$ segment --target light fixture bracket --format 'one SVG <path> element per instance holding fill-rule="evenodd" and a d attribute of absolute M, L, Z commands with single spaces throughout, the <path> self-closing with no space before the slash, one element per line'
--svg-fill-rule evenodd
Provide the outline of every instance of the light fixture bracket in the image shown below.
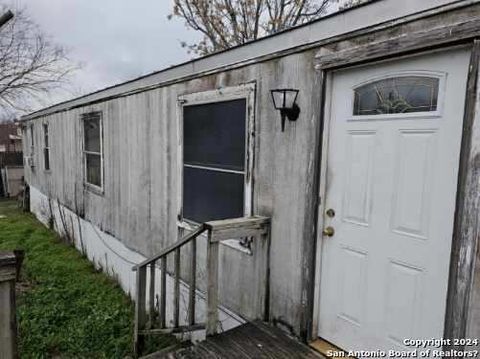
<path fill-rule="evenodd" d="M 275 109 L 279 110 L 281 115 L 281 126 L 282 132 L 284 132 L 285 126 L 285 120 L 288 118 L 289 121 L 296 121 L 298 118 L 300 113 L 300 109 L 296 102 L 299 90 L 295 89 L 275 89 L 271 91 L 272 99 Z"/>
<path fill-rule="evenodd" d="M 285 108 L 280 110 L 281 114 L 281 122 L 282 132 L 284 132 L 285 126 L 285 120 L 287 117 L 289 121 L 295 121 L 298 119 L 300 112 L 300 108 L 295 102 L 292 107 L 293 108 Z"/>

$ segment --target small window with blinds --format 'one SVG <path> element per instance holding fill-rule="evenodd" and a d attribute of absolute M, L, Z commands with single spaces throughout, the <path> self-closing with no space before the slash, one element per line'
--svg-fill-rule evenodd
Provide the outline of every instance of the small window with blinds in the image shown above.
<path fill-rule="evenodd" d="M 183 127 L 184 134 L 183 151 L 183 218 L 198 223 L 214 220 L 242 217 L 245 213 L 246 147 L 246 98 L 228 101 L 188 106 L 184 106 Z"/>
<path fill-rule="evenodd" d="M 85 183 L 98 189 L 103 189 L 103 141 L 102 118 L 101 112 L 93 112 L 82 115 L 84 138 L 84 169 Z"/>

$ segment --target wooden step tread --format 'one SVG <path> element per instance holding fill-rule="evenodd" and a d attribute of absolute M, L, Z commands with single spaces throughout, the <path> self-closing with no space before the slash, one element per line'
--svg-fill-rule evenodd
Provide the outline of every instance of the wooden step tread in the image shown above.
<path fill-rule="evenodd" d="M 326 358 L 314 350 L 289 336 L 279 329 L 261 322 L 257 321 L 248 323 L 212 337 L 210 337 L 194 346 L 178 350 L 173 353 L 163 354 L 155 358 L 160 359 L 164 358 L 200 359 L 205 358 L 228 359 L 248 359 L 252 358 L 271 359 L 313 359 Z"/>

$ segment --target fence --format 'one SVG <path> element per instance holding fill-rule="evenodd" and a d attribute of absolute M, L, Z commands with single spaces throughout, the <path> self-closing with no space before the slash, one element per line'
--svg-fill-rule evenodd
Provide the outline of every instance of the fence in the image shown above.
<path fill-rule="evenodd" d="M 23 153 L 21 152 L 0 152 L 0 168 L 2 168 L 6 166 L 23 166 Z"/>
<path fill-rule="evenodd" d="M 24 254 L 23 251 L 15 251 L 13 252 L 0 252 L 0 358 L 5 359 L 14 359 L 18 358 L 17 347 L 16 306 L 15 301 L 15 283 L 17 279 Z"/>

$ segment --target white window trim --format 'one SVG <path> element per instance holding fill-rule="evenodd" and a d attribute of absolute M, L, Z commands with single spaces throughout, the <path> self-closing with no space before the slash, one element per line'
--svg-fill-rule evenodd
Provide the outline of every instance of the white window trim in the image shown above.
<path fill-rule="evenodd" d="M 50 134 L 49 123 L 45 121 L 42 125 L 43 143 L 43 168 L 45 172 L 51 172 L 51 168 L 50 143 Z M 45 150 L 48 150 L 48 159 L 49 167 L 47 170 L 46 166 L 46 163 L 45 158 L 46 160 L 45 154 Z M 48 136 L 48 147 L 46 144 L 46 139 Z M 47 129 L 47 131 L 44 130 Z M 47 136 L 44 135 L 48 134 L 47 135 Z"/>
<path fill-rule="evenodd" d="M 177 228 L 191 230 L 196 228 L 198 224 L 192 221 L 183 218 L 183 169 L 184 165 L 183 160 L 183 119 L 184 107 L 188 106 L 229 101 L 242 99 L 246 99 L 246 136 L 245 171 L 236 171 L 222 170 L 222 172 L 232 172 L 245 174 L 244 201 L 244 215 L 249 216 L 253 215 L 253 176 L 255 145 L 255 94 L 256 86 L 254 82 L 245 84 L 196 93 L 182 95 L 178 97 L 177 106 L 177 118 L 178 162 L 178 180 L 177 199 L 178 207 Z M 220 242 L 223 244 L 247 254 L 252 254 L 249 249 L 239 244 L 239 240 L 233 239 Z M 199 166 L 187 165 L 191 167 L 197 167 Z"/>
<path fill-rule="evenodd" d="M 95 193 L 104 195 L 104 159 L 103 138 L 104 134 L 103 127 L 103 111 L 89 111 L 81 115 L 81 136 L 82 150 L 83 172 L 83 179 L 84 187 Z M 85 150 L 85 141 L 84 122 L 90 119 L 84 117 L 88 115 L 95 113 L 99 115 L 100 144 L 100 152 L 90 151 Z M 87 182 L 87 166 L 86 155 L 89 154 L 100 155 L 100 181 L 101 185 L 100 186 Z"/>

